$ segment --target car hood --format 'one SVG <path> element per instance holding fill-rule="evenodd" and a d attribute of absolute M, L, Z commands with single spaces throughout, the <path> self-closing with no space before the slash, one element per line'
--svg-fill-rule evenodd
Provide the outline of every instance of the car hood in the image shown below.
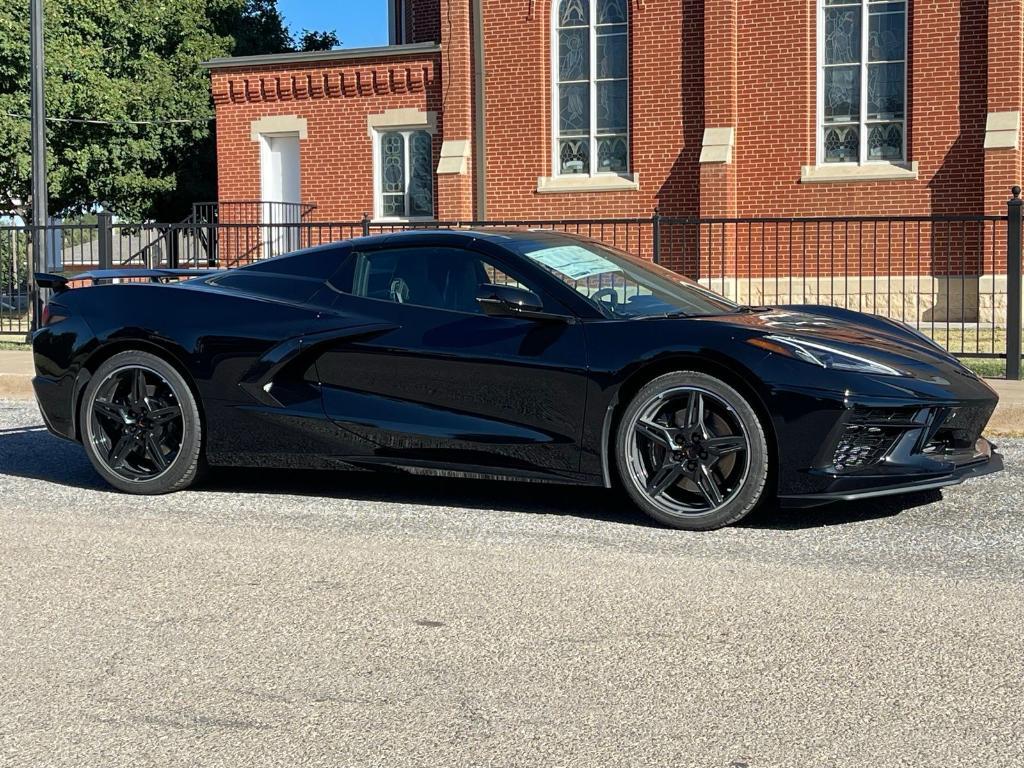
<path fill-rule="evenodd" d="M 955 358 L 947 352 L 923 339 L 900 324 L 882 317 L 839 308 L 823 306 L 782 306 L 758 308 L 744 314 L 702 318 L 702 320 L 733 325 L 758 334 L 786 336 L 824 343 L 873 355 L 882 361 L 916 368 L 922 366 L 954 366 L 961 371 L 965 370 Z"/>

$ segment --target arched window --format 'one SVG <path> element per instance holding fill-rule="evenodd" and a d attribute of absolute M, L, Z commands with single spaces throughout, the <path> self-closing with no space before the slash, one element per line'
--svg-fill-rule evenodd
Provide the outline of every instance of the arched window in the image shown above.
<path fill-rule="evenodd" d="M 431 219 L 434 215 L 434 164 L 432 146 L 432 137 L 428 131 L 408 129 L 376 130 L 374 153 L 376 197 L 375 210 L 377 220 L 402 220 Z"/>
<path fill-rule="evenodd" d="M 896 163 L 906 160 L 906 80 L 907 0 L 819 0 L 819 163 Z"/>
<path fill-rule="evenodd" d="M 626 174 L 629 170 L 629 79 L 628 0 L 555 0 L 553 11 L 553 63 L 554 163 L 555 175 Z"/>

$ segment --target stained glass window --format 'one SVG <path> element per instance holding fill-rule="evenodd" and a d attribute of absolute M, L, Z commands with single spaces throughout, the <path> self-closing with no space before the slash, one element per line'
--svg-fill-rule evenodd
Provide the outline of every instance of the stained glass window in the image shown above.
<path fill-rule="evenodd" d="M 379 216 L 386 219 L 431 218 L 434 214 L 434 179 L 433 138 L 427 131 L 386 131 L 379 134 Z"/>
<path fill-rule="evenodd" d="M 826 163 L 855 163 L 885 161 L 901 161 L 905 159 L 906 81 L 906 0 L 822 0 L 821 36 L 822 68 L 820 100 L 822 161 Z"/>
<path fill-rule="evenodd" d="M 554 44 L 557 48 L 557 66 L 555 76 L 557 123 L 555 142 L 556 173 L 560 175 L 589 175 L 601 173 L 626 173 L 629 167 L 629 75 L 628 0 L 560 0 L 555 9 Z"/>

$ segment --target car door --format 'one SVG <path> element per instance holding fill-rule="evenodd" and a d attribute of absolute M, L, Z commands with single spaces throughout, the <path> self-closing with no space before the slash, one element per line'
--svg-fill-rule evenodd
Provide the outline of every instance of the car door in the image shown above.
<path fill-rule="evenodd" d="M 542 286 L 522 283 L 513 266 L 472 249 L 436 245 L 415 247 L 398 246 L 356 251 L 332 281 L 339 307 L 383 323 L 388 330 L 327 345 L 317 361 L 325 411 L 345 434 L 353 458 L 369 462 L 570 477 L 578 471 L 586 392 L 587 360 L 583 326 L 570 316 L 562 320 L 493 317 L 484 314 L 475 299 L 478 285 L 489 282 L 520 284 L 543 297 L 546 310 L 568 314 L 567 310 L 544 293 Z"/>

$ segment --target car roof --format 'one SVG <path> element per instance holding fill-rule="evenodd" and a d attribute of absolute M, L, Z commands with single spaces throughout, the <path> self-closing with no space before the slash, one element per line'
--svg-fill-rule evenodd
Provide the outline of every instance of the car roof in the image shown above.
<path fill-rule="evenodd" d="M 412 244 L 427 237 L 431 239 L 450 240 L 454 243 L 462 243 L 480 240 L 500 245 L 509 245 L 512 241 L 519 243 L 553 245 L 566 244 L 588 239 L 584 236 L 547 229 L 536 229 L 504 227 L 481 229 L 440 229 L 418 228 L 358 238 L 351 241 L 356 244 L 367 245 L 393 245 Z"/>
<path fill-rule="evenodd" d="M 273 269 L 273 265 L 295 257 L 334 252 L 339 246 L 371 248 L 385 246 L 413 246 L 428 238 L 435 243 L 449 241 L 454 245 L 480 241 L 486 241 L 513 251 L 524 252 L 531 246 L 542 248 L 556 247 L 592 240 L 586 236 L 546 229 L 535 229 L 504 227 L 481 229 L 437 229 L 421 227 L 412 229 L 336 241 L 313 246 L 249 264 L 246 268 L 258 270 Z"/>

